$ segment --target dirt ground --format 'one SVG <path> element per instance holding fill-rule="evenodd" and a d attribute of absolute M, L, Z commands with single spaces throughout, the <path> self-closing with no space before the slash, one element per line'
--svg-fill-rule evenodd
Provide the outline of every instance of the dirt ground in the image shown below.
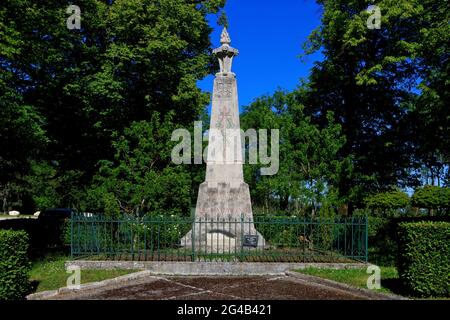
<path fill-rule="evenodd" d="M 295 278 L 287 276 L 260 276 L 256 277 L 151 277 L 144 282 L 123 286 L 119 288 L 99 290 L 88 295 L 60 297 L 62 299 L 115 300 L 351 300 L 368 299 L 368 297 L 357 293 L 334 288 L 314 285 L 299 281 Z"/>

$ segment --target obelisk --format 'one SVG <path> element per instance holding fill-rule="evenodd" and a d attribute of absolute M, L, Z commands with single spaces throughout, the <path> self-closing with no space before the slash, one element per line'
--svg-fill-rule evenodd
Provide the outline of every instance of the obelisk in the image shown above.
<path fill-rule="evenodd" d="M 208 151 L 205 182 L 200 185 L 195 212 L 195 222 L 191 231 L 182 239 L 181 244 L 186 247 L 195 246 L 196 250 L 218 253 L 234 252 L 245 245 L 243 238 L 250 237 L 258 240 L 253 243 L 253 247 L 264 247 L 264 239 L 254 226 L 249 186 L 244 181 L 241 139 L 239 117 L 239 109 L 236 76 L 231 70 L 233 58 L 240 54 L 238 50 L 231 47 L 231 40 L 226 28 L 224 28 L 221 37 L 221 46 L 213 51 L 219 60 L 220 72 L 216 74 L 214 81 Z"/>
<path fill-rule="evenodd" d="M 249 187 L 244 181 L 243 174 L 243 166 L 237 85 L 236 76 L 232 71 L 233 58 L 239 54 L 238 50 L 230 46 L 231 40 L 225 27 L 221 35 L 221 46 L 213 51 L 219 61 L 220 67 L 220 72 L 216 74 L 213 91 L 207 162 L 206 181 L 200 185 L 195 213 L 195 222 L 191 231 L 182 239 L 181 244 L 186 247 L 194 245 L 197 250 L 202 251 L 225 253 L 234 251 L 243 246 L 243 237 L 250 237 L 257 240 L 255 247 L 264 247 L 264 239 L 254 226 Z"/>

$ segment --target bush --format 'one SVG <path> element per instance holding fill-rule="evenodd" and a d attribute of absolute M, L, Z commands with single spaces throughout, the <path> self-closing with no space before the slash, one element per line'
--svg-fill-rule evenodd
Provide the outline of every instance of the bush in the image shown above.
<path fill-rule="evenodd" d="M 397 190 L 375 194 L 370 196 L 365 199 L 365 203 L 367 207 L 374 210 L 378 209 L 383 211 L 383 213 L 386 213 L 386 210 L 393 210 L 407 207 L 410 200 L 407 194 L 400 191 Z"/>
<path fill-rule="evenodd" d="M 23 299 L 28 292 L 29 292 L 30 286 L 28 279 L 28 273 L 30 269 L 30 264 L 27 253 L 29 242 L 28 234 L 24 231 L 0 230 L 0 300 L 10 300 Z"/>
<path fill-rule="evenodd" d="M 430 210 L 435 209 L 442 212 L 450 209 L 450 188 L 444 188 L 436 186 L 431 186 L 429 185 L 422 188 L 417 189 L 414 194 L 412 198 L 412 204 L 417 207 L 421 208 L 425 208 Z"/>
<path fill-rule="evenodd" d="M 368 216 L 368 230 L 369 252 L 369 261 L 377 265 L 390 266 L 394 266 L 398 249 L 395 239 L 395 224 L 393 223 L 391 218 L 378 217 Z"/>
<path fill-rule="evenodd" d="M 400 223 L 398 231 L 399 235 L 399 248 L 398 267 L 400 278 L 405 289 L 413 295 L 424 296 L 449 296 L 450 292 L 450 223 L 446 222 L 418 222 L 414 223 Z"/>

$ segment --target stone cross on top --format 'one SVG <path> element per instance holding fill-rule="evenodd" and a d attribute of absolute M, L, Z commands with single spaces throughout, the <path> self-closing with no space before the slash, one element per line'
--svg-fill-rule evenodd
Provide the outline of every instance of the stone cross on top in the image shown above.
<path fill-rule="evenodd" d="M 232 73 L 231 69 L 232 67 L 232 62 L 234 57 L 239 55 L 239 51 L 237 49 L 230 47 L 231 40 L 226 28 L 224 28 L 221 35 L 221 42 L 222 46 L 214 50 L 213 52 L 219 60 L 220 68 L 220 73 L 225 74 Z"/>

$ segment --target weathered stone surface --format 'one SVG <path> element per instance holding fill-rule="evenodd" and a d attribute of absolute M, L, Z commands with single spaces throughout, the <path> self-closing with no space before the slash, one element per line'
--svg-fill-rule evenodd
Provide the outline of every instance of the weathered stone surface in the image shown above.
<path fill-rule="evenodd" d="M 277 263 L 269 262 L 205 262 L 201 261 L 191 262 L 183 262 L 175 261 L 171 262 L 161 261 L 101 261 L 75 260 L 65 262 L 65 267 L 77 266 L 84 270 L 98 269 L 107 270 L 121 269 L 122 270 L 148 270 L 154 275 L 251 275 L 259 274 L 262 275 L 270 275 L 283 274 L 287 271 L 292 270 L 313 268 L 330 269 L 350 269 L 367 268 L 368 264 L 364 263 L 285 263 L 281 262 Z"/>
<path fill-rule="evenodd" d="M 264 239 L 256 230 L 254 226 L 249 187 L 244 181 L 243 174 L 243 165 L 238 98 L 237 83 L 235 74 L 231 72 L 233 58 L 239 54 L 238 50 L 230 47 L 231 40 L 225 28 L 221 37 L 222 46 L 214 50 L 220 64 L 220 72 L 216 74 L 214 82 L 207 163 L 206 181 L 200 185 L 196 207 L 195 216 L 197 222 L 189 233 L 182 240 L 180 245 L 187 246 L 195 245 L 197 250 L 210 252 L 221 253 L 233 252 L 241 246 L 243 235 L 258 235 L 258 246 L 264 246 Z"/>

